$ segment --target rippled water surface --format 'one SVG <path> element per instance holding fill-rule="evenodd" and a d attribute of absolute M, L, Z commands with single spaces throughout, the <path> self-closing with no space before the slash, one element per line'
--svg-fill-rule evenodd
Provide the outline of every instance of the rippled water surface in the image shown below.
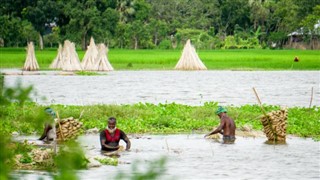
<path fill-rule="evenodd" d="M 308 107 L 310 103 L 313 87 L 313 94 L 312 105 L 320 106 L 320 71 L 114 71 L 100 76 L 69 76 L 55 75 L 57 72 L 40 72 L 47 75 L 9 75 L 5 77 L 7 86 L 13 86 L 19 78 L 24 85 L 33 85 L 37 93 L 37 96 L 33 96 L 34 100 L 42 104 L 74 104 L 78 105 L 99 104 L 129 104 L 141 102 L 156 103 L 154 104 L 175 102 L 181 104 L 200 105 L 208 101 L 213 101 L 218 102 L 223 105 L 231 105 L 256 104 L 257 100 L 251 88 L 255 87 L 261 99 L 262 103 L 274 105 L 291 106 L 301 106 Z"/>
<path fill-rule="evenodd" d="M 130 174 L 132 165 L 137 160 L 139 160 L 138 169 L 145 170 L 145 165 L 149 162 L 164 156 L 167 157 L 166 170 L 165 174 L 159 178 L 164 180 L 171 179 L 320 179 L 320 152 L 319 147 L 320 143 L 309 139 L 305 139 L 294 137 L 288 137 L 286 145 L 271 145 L 265 144 L 265 138 L 251 138 L 237 137 L 236 143 L 231 145 L 227 145 L 202 138 L 204 135 L 194 134 L 192 135 L 146 135 L 139 138 L 139 139 L 131 137 L 132 146 L 131 151 L 122 153 L 119 159 L 120 164 L 117 166 L 103 166 L 86 170 L 79 171 L 78 174 L 81 179 L 113 179 L 119 171 L 125 172 Z M 81 144 L 85 147 L 86 151 L 89 156 L 100 155 L 99 135 L 89 135 L 80 137 Z M 48 175 L 36 173 L 25 175 L 25 179 L 30 179 L 40 177 L 49 179 Z"/>

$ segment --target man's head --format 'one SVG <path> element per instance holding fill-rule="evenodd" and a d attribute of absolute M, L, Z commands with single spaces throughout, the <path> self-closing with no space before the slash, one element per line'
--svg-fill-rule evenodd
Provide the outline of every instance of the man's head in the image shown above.
<path fill-rule="evenodd" d="M 45 112 L 49 115 L 51 115 L 54 119 L 56 117 L 56 113 L 53 111 L 54 110 L 49 107 L 47 107 L 46 109 L 45 107 Z"/>
<path fill-rule="evenodd" d="M 223 113 L 227 113 L 227 109 L 221 106 L 218 106 L 218 108 L 215 113 L 216 113 L 220 118 Z"/>
<path fill-rule="evenodd" d="M 115 129 L 116 125 L 116 118 L 112 117 L 111 116 L 108 120 L 108 127 L 110 130 Z"/>

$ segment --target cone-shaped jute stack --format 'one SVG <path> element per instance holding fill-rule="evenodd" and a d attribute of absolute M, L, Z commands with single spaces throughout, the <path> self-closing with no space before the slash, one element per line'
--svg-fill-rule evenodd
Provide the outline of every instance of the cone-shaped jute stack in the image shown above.
<path fill-rule="evenodd" d="M 63 65 L 63 49 L 61 44 L 59 44 L 58 52 L 56 57 L 50 65 L 49 67 L 53 69 L 61 69 Z"/>
<path fill-rule="evenodd" d="M 73 117 L 69 117 L 69 118 L 62 119 L 56 123 L 56 130 L 57 140 L 59 141 L 63 141 L 75 138 L 80 134 L 80 131 L 82 126 L 82 122 L 79 122 L 78 119 L 74 119 Z M 59 123 L 60 121 L 60 125 Z"/>
<path fill-rule="evenodd" d="M 97 46 L 95 44 L 93 37 L 91 37 L 89 47 L 88 45 L 87 50 L 81 64 L 83 68 L 83 70 L 95 70 L 95 66 L 94 68 L 96 57 L 97 59 L 98 51 Z"/>
<path fill-rule="evenodd" d="M 82 70 L 82 69 L 78 55 L 75 48 L 75 44 L 71 42 L 68 40 L 67 39 L 64 43 L 63 50 L 63 63 L 62 70 L 67 71 L 78 71 Z"/>
<path fill-rule="evenodd" d="M 181 56 L 176 66 L 175 67 L 176 70 L 207 70 L 206 66 L 203 64 L 196 52 L 194 47 L 191 45 L 190 40 L 191 39 L 188 39 L 185 45 Z"/>
<path fill-rule="evenodd" d="M 109 61 L 107 57 L 107 51 L 108 51 L 106 46 L 103 43 L 98 45 L 98 52 L 99 50 L 98 55 L 96 61 L 95 67 L 94 69 L 98 71 L 113 71 L 113 68 Z"/>
<path fill-rule="evenodd" d="M 30 71 L 34 71 L 39 70 L 39 66 L 36 59 L 35 54 L 33 42 L 29 42 L 27 48 L 27 55 L 26 60 L 24 65 L 23 70 Z"/>
<path fill-rule="evenodd" d="M 284 142 L 286 141 L 286 134 L 287 118 L 287 114 L 288 114 L 286 109 L 283 109 L 281 110 L 269 112 L 266 116 L 261 117 L 261 121 L 264 127 L 264 132 L 266 135 L 269 141 Z"/>

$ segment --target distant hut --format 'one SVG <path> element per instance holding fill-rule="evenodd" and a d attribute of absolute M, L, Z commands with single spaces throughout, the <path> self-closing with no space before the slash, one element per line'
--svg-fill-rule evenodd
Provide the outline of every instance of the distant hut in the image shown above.
<path fill-rule="evenodd" d="M 59 44 L 58 52 L 56 57 L 50 65 L 49 68 L 54 69 L 62 69 L 63 63 L 63 49 L 61 44 Z"/>
<path fill-rule="evenodd" d="M 39 66 L 36 59 L 35 54 L 33 42 L 29 42 L 27 48 L 27 55 L 26 60 L 24 65 L 23 70 L 30 71 L 34 71 L 39 70 Z"/>
<path fill-rule="evenodd" d="M 188 39 L 185 45 L 181 56 L 176 66 L 175 67 L 176 70 L 207 70 L 206 66 L 203 64 L 196 52 L 194 47 L 191 45 L 190 40 L 191 39 Z"/>
<path fill-rule="evenodd" d="M 114 70 L 107 57 L 108 48 L 107 48 L 103 43 L 98 45 L 98 55 L 95 63 L 95 67 L 94 69 L 98 71 L 112 71 Z"/>
<path fill-rule="evenodd" d="M 95 70 L 94 68 L 96 57 L 97 59 L 98 51 L 97 46 L 96 46 L 93 38 L 91 36 L 89 47 L 88 45 L 87 50 L 81 64 L 83 68 L 83 70 Z"/>
<path fill-rule="evenodd" d="M 75 44 L 71 42 L 68 40 L 67 39 L 64 43 L 63 50 L 63 63 L 62 70 L 67 71 L 78 71 L 82 70 L 82 69 L 78 55 L 75 48 Z"/>

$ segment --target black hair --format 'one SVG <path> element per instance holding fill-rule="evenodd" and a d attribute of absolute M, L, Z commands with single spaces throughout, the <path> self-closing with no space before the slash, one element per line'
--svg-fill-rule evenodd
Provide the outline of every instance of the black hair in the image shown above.
<path fill-rule="evenodd" d="M 116 123 L 116 118 L 114 117 L 109 117 L 108 120 L 108 122 L 113 121 Z"/>

